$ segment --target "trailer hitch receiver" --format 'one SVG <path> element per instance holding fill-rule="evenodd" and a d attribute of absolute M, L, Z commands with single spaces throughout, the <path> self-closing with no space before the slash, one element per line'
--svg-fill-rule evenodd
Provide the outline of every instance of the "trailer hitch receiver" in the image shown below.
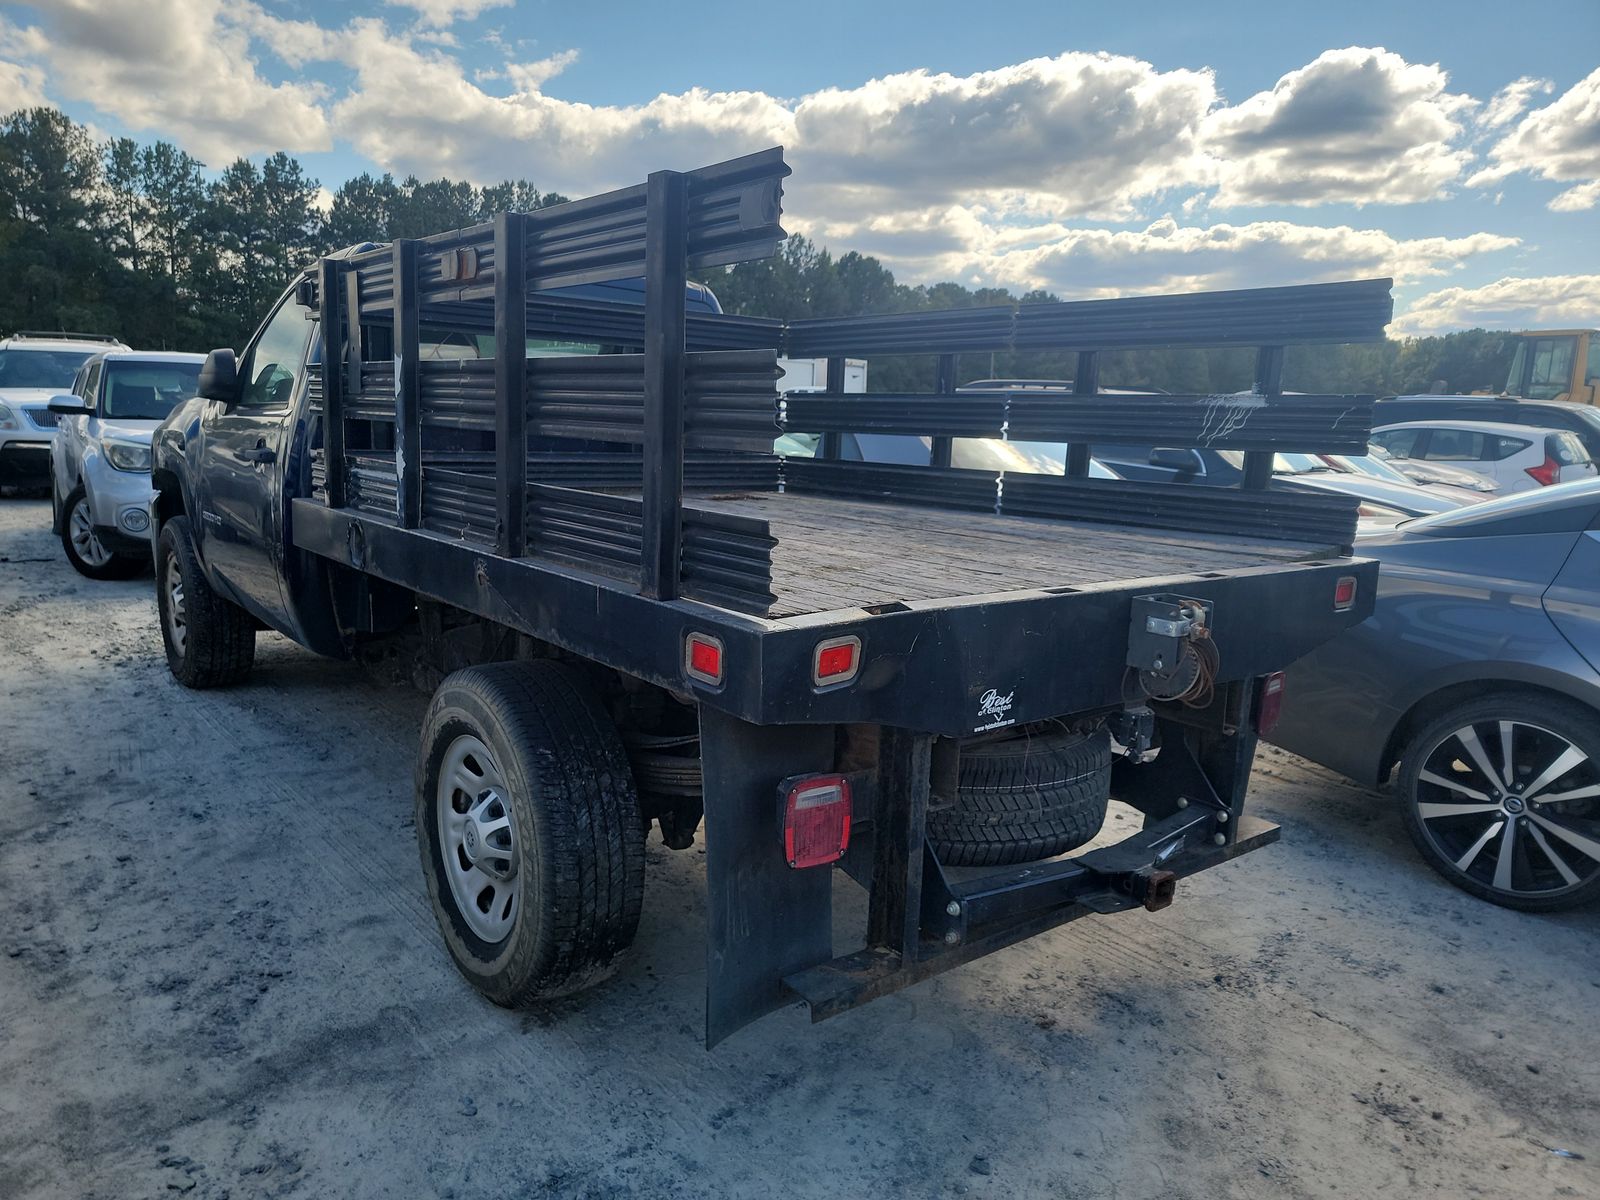
<path fill-rule="evenodd" d="M 1177 876 L 1173 871 L 1145 868 L 1130 872 L 1123 877 L 1122 885 L 1124 890 L 1147 910 L 1154 912 L 1170 907 L 1175 896 Z"/>

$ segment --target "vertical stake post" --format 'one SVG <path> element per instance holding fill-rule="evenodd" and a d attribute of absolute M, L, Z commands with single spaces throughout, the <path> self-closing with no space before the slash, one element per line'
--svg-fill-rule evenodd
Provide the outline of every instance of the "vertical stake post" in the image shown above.
<path fill-rule="evenodd" d="M 1258 349 L 1255 369 L 1254 392 L 1272 401 L 1281 395 L 1284 354 L 1284 346 L 1265 346 Z M 1274 454 L 1269 451 L 1246 451 L 1244 458 L 1244 474 L 1241 487 L 1248 490 L 1265 490 L 1272 479 Z"/>
<path fill-rule="evenodd" d="M 403 528 L 417 528 L 421 522 L 422 453 L 421 442 L 422 429 L 420 399 L 419 264 L 418 242 L 411 239 L 398 239 L 393 243 L 395 436 L 397 499 L 397 518 Z"/>
<path fill-rule="evenodd" d="M 825 392 L 829 394 L 842 395 L 845 389 L 846 371 L 846 361 L 844 357 L 829 357 L 826 362 Z M 824 433 L 818 446 L 816 457 L 823 459 L 836 460 L 842 456 L 842 435 L 836 431 Z"/>
<path fill-rule="evenodd" d="M 520 213 L 501 213 L 495 217 L 494 234 L 495 307 L 496 461 L 497 552 L 504 557 L 521 557 L 525 552 L 527 444 L 527 343 L 525 217 Z"/>
<path fill-rule="evenodd" d="M 641 594 L 653 599 L 670 600 L 677 597 L 681 551 L 684 436 L 684 354 L 687 269 L 687 179 L 678 172 L 660 171 L 647 179 L 645 302 L 643 470 Z"/>
<path fill-rule="evenodd" d="M 320 329 L 323 345 L 321 370 L 323 375 L 323 436 L 325 471 L 325 497 L 328 508 L 344 508 L 347 503 L 344 406 L 345 373 L 342 368 L 341 285 L 338 260 L 325 258 L 321 260 L 319 275 Z"/>
<path fill-rule="evenodd" d="M 1094 395 L 1098 393 L 1100 370 L 1099 354 L 1095 351 L 1078 351 L 1073 379 L 1073 395 Z M 1089 443 L 1069 443 L 1064 473 L 1070 477 L 1084 478 L 1088 476 L 1092 447 Z"/>
<path fill-rule="evenodd" d="M 958 372 L 958 354 L 942 354 L 937 359 L 935 394 L 950 395 L 956 392 Z M 952 465 L 953 438 L 949 436 L 937 436 L 932 439 L 930 458 L 931 465 L 935 467 L 948 467 Z"/>

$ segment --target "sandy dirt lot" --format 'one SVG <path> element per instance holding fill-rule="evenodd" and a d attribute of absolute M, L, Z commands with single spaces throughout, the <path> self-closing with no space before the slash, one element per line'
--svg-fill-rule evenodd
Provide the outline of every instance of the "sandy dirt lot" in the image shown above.
<path fill-rule="evenodd" d="M 651 847 L 645 920 L 630 963 L 605 988 L 550 1012 L 506 1013 L 477 998 L 448 964 L 424 896 L 410 818 L 415 737 L 427 699 L 265 636 L 251 684 L 228 692 L 186 693 L 167 676 L 148 579 L 97 585 L 67 567 L 41 501 L 3 500 L 0 519 L 0 1197 L 837 1197 L 1594 1197 L 1600 1189 L 1600 910 L 1536 917 L 1498 910 L 1447 887 L 1414 857 L 1388 800 L 1272 750 L 1263 754 L 1254 808 L 1286 826 L 1282 844 L 1186 882 L 1168 912 L 1088 919 L 817 1027 L 796 1006 L 706 1052 L 702 1047 L 702 854 Z"/>

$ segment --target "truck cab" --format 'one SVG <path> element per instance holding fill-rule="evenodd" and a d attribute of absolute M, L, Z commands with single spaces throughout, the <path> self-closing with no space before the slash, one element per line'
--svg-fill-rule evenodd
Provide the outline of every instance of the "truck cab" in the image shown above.
<path fill-rule="evenodd" d="M 1517 335 L 1517 345 L 1502 395 L 1524 399 L 1570 401 L 1593 405 L 1600 403 L 1600 332 L 1592 329 L 1526 331 Z"/>

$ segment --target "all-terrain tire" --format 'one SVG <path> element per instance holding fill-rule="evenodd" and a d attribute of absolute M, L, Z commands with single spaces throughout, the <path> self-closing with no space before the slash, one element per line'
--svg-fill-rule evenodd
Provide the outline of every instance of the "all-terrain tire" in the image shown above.
<path fill-rule="evenodd" d="M 416 828 L 428 894 L 453 961 L 470 983 L 496 1004 L 512 1007 L 558 998 L 595 985 L 613 973 L 636 935 L 644 889 L 644 832 L 634 780 L 621 738 L 586 676 L 572 665 L 539 661 L 498 663 L 462 669 L 448 676 L 437 690 L 424 721 L 416 781 Z M 447 844 L 445 803 L 461 812 L 462 799 L 442 777 L 446 759 L 465 737 L 487 746 L 494 773 L 505 786 L 520 879 L 508 929 L 494 942 L 474 931 L 447 870 L 446 855 L 462 851 Z"/>
<path fill-rule="evenodd" d="M 941 861 L 951 866 L 984 866 L 1027 862 L 1063 853 L 1091 840 L 1104 822 L 1110 786 L 1111 754 L 1108 734 L 1102 727 L 1089 735 L 1062 730 L 1026 733 L 1001 740 L 975 743 L 960 750 L 958 795 L 953 806 L 928 812 L 928 838 Z"/>
<path fill-rule="evenodd" d="M 169 669 L 178 681 L 189 688 L 202 689 L 234 684 L 244 679 L 253 666 L 256 628 L 246 612 L 214 592 L 205 577 L 193 545 L 186 516 L 174 516 L 164 524 L 159 535 L 155 569 L 158 613 Z"/>
<path fill-rule="evenodd" d="M 88 513 L 86 493 L 81 485 L 69 494 L 55 519 L 56 527 L 68 562 L 79 573 L 94 580 L 116 580 L 132 578 L 145 571 L 149 559 L 140 555 L 128 555 L 112 552 L 102 561 L 97 563 L 84 558 L 74 543 L 73 517 L 80 506 L 85 506 L 85 521 L 92 520 L 92 515 Z M 55 490 L 52 483 L 52 501 Z M 97 547 L 99 539 L 93 539 Z"/>
<path fill-rule="evenodd" d="M 1493 692 L 1454 706 L 1416 733 L 1402 752 L 1397 787 L 1405 829 L 1426 862 L 1451 883 L 1472 895 L 1504 907 L 1532 912 L 1564 910 L 1600 898 L 1600 799 L 1589 791 L 1600 784 L 1600 713 L 1563 697 L 1515 692 Z M 1479 752 L 1488 758 L 1490 767 L 1504 772 L 1494 731 L 1503 723 L 1548 734 L 1578 750 L 1586 759 L 1577 768 L 1576 786 L 1550 786 L 1529 797 L 1567 790 L 1591 793 L 1551 809 L 1543 803 L 1520 801 L 1509 848 L 1496 836 L 1480 846 L 1476 840 L 1493 821 L 1502 829 L 1510 814 L 1466 811 L 1473 798 L 1420 779 L 1430 757 L 1442 748 L 1450 752 L 1442 758 L 1461 760 L 1461 783 L 1487 793 L 1500 781 L 1467 776 L 1472 755 L 1451 736 L 1468 726 L 1484 731 Z M 1537 775 L 1551 756 L 1551 746 L 1541 746 L 1521 762 L 1514 756 L 1510 774 L 1515 782 Z M 1513 855 L 1512 887 L 1496 887 L 1497 876 L 1489 871 L 1503 851 Z M 1425 802 L 1459 804 L 1462 815 L 1425 818 L 1418 804 Z M 1579 838 L 1582 850 L 1526 813 L 1536 813 Z M 1550 873 L 1557 869 L 1549 854 L 1558 852 L 1574 882 Z M 1512 745 L 1527 751 L 1529 743 L 1516 734 Z M 1505 793 L 1495 789 L 1490 798 L 1497 803 Z M 1528 873 L 1538 867 L 1542 880 Z"/>

